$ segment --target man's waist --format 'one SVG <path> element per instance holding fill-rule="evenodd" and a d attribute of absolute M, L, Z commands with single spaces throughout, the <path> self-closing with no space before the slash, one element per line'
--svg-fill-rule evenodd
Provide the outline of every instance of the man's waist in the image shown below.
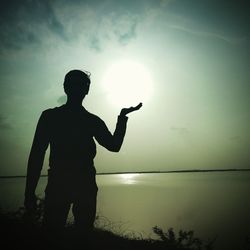
<path fill-rule="evenodd" d="M 95 174 L 96 172 L 93 162 L 89 162 L 88 164 L 50 164 L 49 167 L 48 173 L 53 173 L 78 174 Z"/>

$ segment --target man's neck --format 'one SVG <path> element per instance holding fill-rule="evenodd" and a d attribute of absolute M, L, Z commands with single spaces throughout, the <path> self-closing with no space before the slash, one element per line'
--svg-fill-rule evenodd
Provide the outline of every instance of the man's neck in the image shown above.
<path fill-rule="evenodd" d="M 82 101 L 80 102 L 68 100 L 67 101 L 65 105 L 71 109 L 76 110 L 82 109 L 83 108 L 82 103 Z"/>

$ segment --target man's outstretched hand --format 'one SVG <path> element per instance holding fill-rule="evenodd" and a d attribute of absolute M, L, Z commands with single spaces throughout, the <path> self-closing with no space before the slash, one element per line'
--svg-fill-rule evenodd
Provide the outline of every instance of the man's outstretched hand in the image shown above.
<path fill-rule="evenodd" d="M 142 107 L 142 103 L 139 103 L 137 106 L 128 108 L 123 108 L 120 113 L 121 116 L 125 116 L 129 113 L 133 112 L 140 109 Z"/>

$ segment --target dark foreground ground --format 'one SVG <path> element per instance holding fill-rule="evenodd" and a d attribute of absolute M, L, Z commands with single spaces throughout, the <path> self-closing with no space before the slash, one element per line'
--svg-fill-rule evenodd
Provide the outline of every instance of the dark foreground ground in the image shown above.
<path fill-rule="evenodd" d="M 204 241 L 195 237 L 193 231 L 181 231 L 176 234 L 172 228 L 165 232 L 160 228 L 154 226 L 153 231 L 158 238 L 158 240 L 152 239 L 144 239 L 141 237 L 132 237 L 117 235 L 108 230 L 104 229 L 96 228 L 91 236 L 81 234 L 77 236 L 72 225 L 68 225 L 63 233 L 57 236 L 56 232 L 50 232 L 49 237 L 45 231 L 41 228 L 41 216 L 31 216 L 24 213 L 21 210 L 14 213 L 6 213 L 0 212 L 0 235 L 1 249 L 13 249 L 17 250 L 21 249 L 44 250 L 55 249 L 67 250 L 90 249 L 94 250 L 101 249 L 114 250 L 112 249 L 123 250 L 175 250 L 212 250 L 216 244 L 216 240 L 215 239 Z M 244 250 L 250 250 L 250 244 L 248 244 Z"/>
<path fill-rule="evenodd" d="M 91 236 L 81 234 L 77 236 L 72 225 L 68 225 L 63 233 L 57 236 L 56 232 L 50 232 L 49 237 L 46 232 L 42 229 L 39 217 L 32 217 L 19 211 L 14 213 L 0 213 L 0 225 L 1 245 L 1 249 L 33 249 L 37 250 L 46 249 L 60 249 L 64 250 L 87 249 L 104 249 L 111 250 L 115 249 L 120 250 L 155 250 L 159 249 L 170 250 L 209 250 L 213 249 L 213 242 L 204 242 L 197 238 L 195 238 L 193 232 L 179 232 L 177 236 L 171 228 L 167 232 L 163 232 L 160 228 L 155 227 L 153 230 L 155 234 L 159 237 L 159 240 L 147 239 L 143 239 L 140 237 L 128 237 L 115 234 L 108 230 L 96 228 Z"/>

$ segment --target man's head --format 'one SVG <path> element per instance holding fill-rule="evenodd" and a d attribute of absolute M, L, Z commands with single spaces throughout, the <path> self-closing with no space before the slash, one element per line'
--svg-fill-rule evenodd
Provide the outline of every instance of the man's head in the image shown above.
<path fill-rule="evenodd" d="M 64 90 L 68 97 L 69 98 L 82 98 L 82 99 L 88 94 L 90 85 L 90 79 L 89 75 L 84 72 L 80 70 L 71 70 L 65 75 L 64 82 Z"/>

